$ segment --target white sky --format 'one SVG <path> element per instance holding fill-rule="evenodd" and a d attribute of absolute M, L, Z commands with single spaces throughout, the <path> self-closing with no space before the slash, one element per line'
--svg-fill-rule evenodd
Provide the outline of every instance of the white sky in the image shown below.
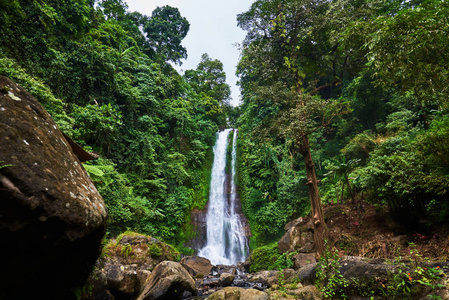
<path fill-rule="evenodd" d="M 181 15 L 189 21 L 190 25 L 190 29 L 182 44 L 187 49 L 188 59 L 183 61 L 182 67 L 176 67 L 182 74 L 184 70 L 195 69 L 201 59 L 202 53 L 207 53 L 211 59 L 218 59 L 223 63 L 227 78 L 227 82 L 231 87 L 232 105 L 235 106 L 239 104 L 240 98 L 240 92 L 236 82 L 238 79 L 235 75 L 236 67 L 239 57 L 239 51 L 235 44 L 242 42 L 245 36 L 245 32 L 237 27 L 237 14 L 248 11 L 254 0 L 125 0 L 129 7 L 128 11 L 137 11 L 150 17 L 155 7 L 167 5 L 178 8 Z"/>

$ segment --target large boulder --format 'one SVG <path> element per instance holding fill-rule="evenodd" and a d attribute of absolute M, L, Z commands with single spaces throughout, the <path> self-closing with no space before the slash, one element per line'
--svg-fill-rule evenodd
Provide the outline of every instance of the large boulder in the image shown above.
<path fill-rule="evenodd" d="M 182 258 L 180 262 L 183 267 L 194 277 L 198 276 L 199 275 L 208 276 L 211 271 L 213 267 L 209 259 L 203 257 L 195 256 L 188 256 L 183 258 Z"/>
<path fill-rule="evenodd" d="M 195 295 L 197 294 L 197 290 L 194 280 L 184 268 L 179 263 L 168 261 L 164 261 L 158 264 L 146 281 L 145 286 L 141 294 L 139 295 L 138 300 L 180 299 L 185 291 Z"/>
<path fill-rule="evenodd" d="M 309 264 L 316 263 L 316 258 L 315 254 L 311 253 L 298 253 L 293 257 L 294 263 L 294 269 L 297 270 Z"/>
<path fill-rule="evenodd" d="M 264 270 L 253 274 L 248 274 L 247 277 L 247 281 L 253 284 L 258 284 L 256 285 L 264 288 L 265 287 L 270 287 L 278 282 L 279 275 L 279 271 L 275 270 L 267 271 L 268 270 Z"/>
<path fill-rule="evenodd" d="M 105 283 L 108 290 L 112 295 L 117 296 L 118 299 L 125 298 L 129 299 L 134 298 L 139 294 L 146 280 L 151 273 L 150 271 L 143 270 L 139 270 L 133 266 L 116 264 L 117 263 L 105 263 L 103 271 L 105 275 L 106 279 Z"/>
<path fill-rule="evenodd" d="M 86 279 L 100 253 L 100 244 L 106 229 L 106 209 L 102 198 L 98 193 L 90 178 L 48 112 L 24 89 L 5 77 L 0 76 L 0 165 L 11 165 L 7 167 L 0 167 L 0 233 L 2 245 L 0 255 L 3 259 L 0 275 L 0 299 L 69 299 L 73 297 L 71 290 Z"/>
<path fill-rule="evenodd" d="M 300 287 L 296 289 L 292 289 L 276 290 L 270 292 L 270 299 L 287 300 L 291 299 L 312 300 L 320 300 L 324 298 L 320 295 L 320 293 L 314 285 L 310 285 L 303 287 L 299 283 Z"/>
<path fill-rule="evenodd" d="M 224 287 L 231 286 L 235 278 L 236 277 L 232 274 L 228 273 L 222 273 L 220 276 L 219 280 L 222 287 Z"/>
<path fill-rule="evenodd" d="M 160 262 L 165 261 L 175 261 L 179 260 L 179 253 L 170 245 L 162 242 L 152 237 L 137 233 L 128 231 L 128 232 L 110 240 L 108 244 L 103 248 L 104 255 L 97 261 L 95 270 L 88 280 L 86 286 L 94 291 L 91 293 L 86 293 L 82 295 L 81 299 L 85 300 L 110 299 L 100 296 L 106 293 L 117 299 L 136 299 L 143 289 L 147 280 L 151 273 Z"/>
<path fill-rule="evenodd" d="M 214 293 L 206 299 L 211 300 L 268 300 L 269 298 L 268 294 L 264 292 L 254 289 L 246 289 L 238 287 L 226 287 Z"/>
<path fill-rule="evenodd" d="M 301 217 L 287 224 L 285 228 L 287 231 L 282 238 L 278 241 L 278 249 L 280 253 L 291 252 L 295 251 L 305 253 L 314 251 L 313 245 L 314 241 L 313 236 L 313 232 L 312 228 L 309 223 L 310 218 L 305 218 Z"/>
<path fill-rule="evenodd" d="M 312 263 L 306 265 L 295 271 L 295 277 L 299 279 L 301 283 L 306 284 L 314 284 L 316 279 L 316 271 L 317 263 Z"/>

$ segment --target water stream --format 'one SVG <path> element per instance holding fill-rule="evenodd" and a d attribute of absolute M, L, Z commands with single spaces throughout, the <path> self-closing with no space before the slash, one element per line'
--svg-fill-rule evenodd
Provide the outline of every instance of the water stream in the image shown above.
<path fill-rule="evenodd" d="M 209 259 L 213 265 L 234 265 L 245 260 L 248 253 L 248 242 L 244 228 L 244 223 L 236 209 L 238 205 L 238 200 L 235 182 L 236 168 L 236 152 L 237 130 L 227 129 L 218 133 L 216 143 L 213 149 L 214 153 L 214 162 L 213 162 L 209 196 L 208 209 L 206 217 L 207 239 L 205 247 L 200 250 L 198 255 Z M 226 161 L 229 135 L 230 131 L 234 131 L 234 137 L 232 147 L 232 154 L 231 169 L 228 175 L 226 173 Z"/>

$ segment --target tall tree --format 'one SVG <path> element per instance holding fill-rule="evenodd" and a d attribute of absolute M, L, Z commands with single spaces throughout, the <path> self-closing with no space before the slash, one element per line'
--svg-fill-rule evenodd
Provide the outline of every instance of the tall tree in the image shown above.
<path fill-rule="evenodd" d="M 99 7 L 101 7 L 103 11 L 103 14 L 109 19 L 113 19 L 117 20 L 122 19 L 125 15 L 128 8 L 128 6 L 125 1 L 119 0 L 101 0 L 99 3 Z"/>
<path fill-rule="evenodd" d="M 187 50 L 181 45 L 181 41 L 184 39 L 188 32 L 190 25 L 186 18 L 182 17 L 178 9 L 167 5 L 162 7 L 157 7 L 153 12 L 149 22 L 145 25 L 144 30 L 149 40 L 150 46 L 156 55 L 160 55 L 167 61 L 171 61 L 175 63 L 181 64 L 180 60 L 187 58 Z"/>
<path fill-rule="evenodd" d="M 184 77 L 190 84 L 198 94 L 202 92 L 215 99 L 221 103 L 226 104 L 230 101 L 230 88 L 226 81 L 226 75 L 223 69 L 223 63 L 217 59 L 212 60 L 206 53 L 202 55 L 201 60 L 196 69 L 197 70 L 186 70 Z"/>
<path fill-rule="evenodd" d="M 332 67 L 336 65 L 329 60 L 328 55 L 330 46 L 328 29 L 325 25 L 325 15 L 329 1 L 295 0 L 291 1 L 279 0 L 259 0 L 254 3 L 249 11 L 238 16 L 239 25 L 248 31 L 243 48 L 241 60 L 238 67 L 246 105 L 250 102 L 263 106 L 270 106 L 274 108 L 264 116 L 255 131 L 270 139 L 281 139 L 288 145 L 292 156 L 301 155 L 304 163 L 311 206 L 315 245 L 319 255 L 323 255 L 326 230 L 314 164 L 311 151 L 309 137 L 322 128 L 328 126 L 336 116 L 346 112 L 346 105 L 335 100 L 329 101 L 313 95 L 318 94 L 325 98 L 330 98 L 334 88 L 338 86 L 339 79 Z"/>

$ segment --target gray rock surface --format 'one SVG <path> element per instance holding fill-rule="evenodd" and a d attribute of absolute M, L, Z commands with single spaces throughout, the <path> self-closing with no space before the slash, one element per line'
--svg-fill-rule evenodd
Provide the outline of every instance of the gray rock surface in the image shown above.
<path fill-rule="evenodd" d="M 268 294 L 264 292 L 254 289 L 246 289 L 238 287 L 227 287 L 214 293 L 206 299 L 211 300 L 268 300 L 269 298 Z"/>
<path fill-rule="evenodd" d="M 179 263 L 168 261 L 164 261 L 159 264 L 156 267 L 148 278 L 142 292 L 137 299 L 139 300 L 180 299 L 185 291 L 189 292 L 195 296 L 197 292 L 194 281 L 188 272 Z"/>
<path fill-rule="evenodd" d="M 201 274 L 205 276 L 207 276 L 211 271 L 213 267 L 209 259 L 197 256 L 188 256 L 183 258 L 180 262 L 183 267 L 194 277 Z"/>
<path fill-rule="evenodd" d="M 227 287 L 231 285 L 232 285 L 233 282 L 235 277 L 233 274 L 227 273 L 222 273 L 220 276 L 220 285 L 223 287 Z"/>
<path fill-rule="evenodd" d="M 49 299 L 71 299 L 71 289 L 86 279 L 100 253 L 100 244 L 106 229 L 106 209 L 102 198 L 76 156 L 49 114 L 27 91 L 5 77 L 0 76 L 0 161 L 11 166 L 0 169 L 0 235 L 4 246 L 0 247 L 0 255 L 4 258 L 0 274 L 0 294 L 6 299 L 36 298 Z"/>

